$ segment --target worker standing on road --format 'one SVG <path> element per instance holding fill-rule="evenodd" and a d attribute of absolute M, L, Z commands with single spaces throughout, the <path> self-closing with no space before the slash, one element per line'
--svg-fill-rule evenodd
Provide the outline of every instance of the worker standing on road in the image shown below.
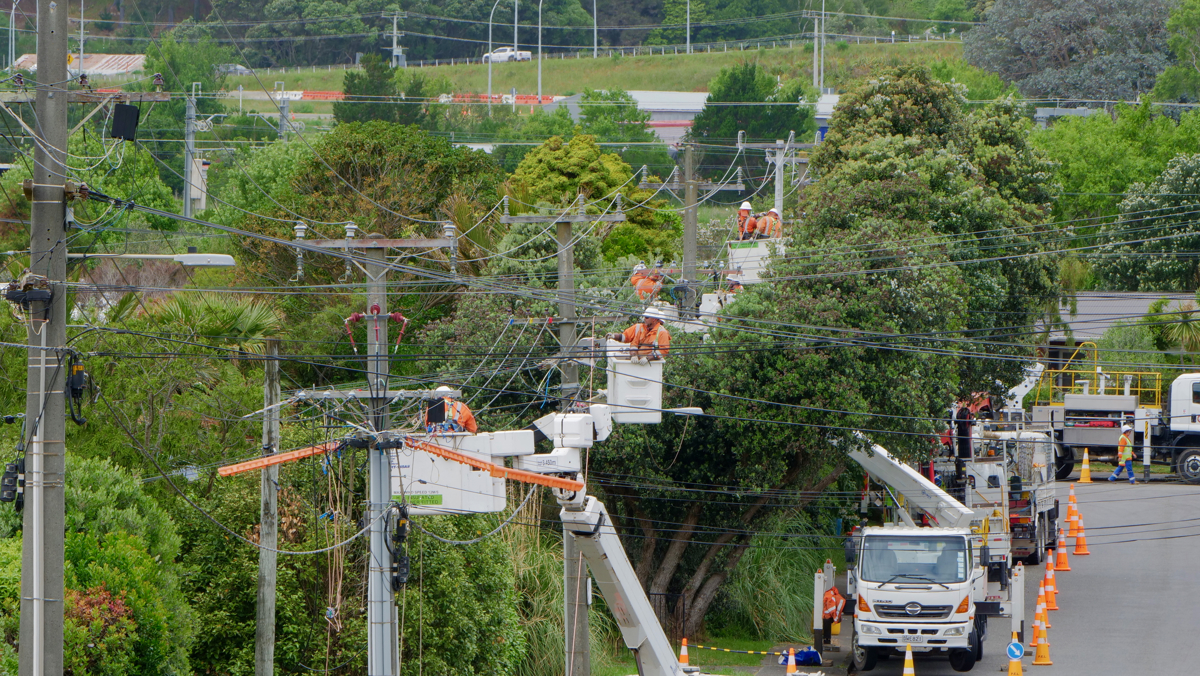
<path fill-rule="evenodd" d="M 464 403 L 453 399 L 449 396 L 442 396 L 441 401 L 430 406 L 426 412 L 426 427 L 428 432 L 462 432 L 477 433 L 478 429 L 476 421 L 469 407 Z M 435 393 L 448 393 L 452 391 L 449 387 L 443 386 L 436 389 Z"/>
<path fill-rule="evenodd" d="M 756 239 L 778 238 L 782 238 L 782 233 L 781 216 L 777 209 L 773 208 L 757 220 L 756 235 Z"/>
<path fill-rule="evenodd" d="M 823 599 L 823 643 L 830 644 L 830 638 L 832 634 L 832 624 L 840 622 L 843 609 L 846 601 L 835 585 L 825 592 Z"/>
<path fill-rule="evenodd" d="M 1122 433 L 1118 443 L 1118 461 L 1117 466 L 1114 472 L 1107 480 L 1114 481 L 1121 475 L 1122 470 L 1126 470 L 1128 474 L 1130 484 L 1136 484 L 1133 468 L 1133 427 L 1127 423 L 1122 426 Z"/>
<path fill-rule="evenodd" d="M 752 213 L 752 205 L 748 202 L 743 202 L 739 208 L 737 219 L 738 231 L 738 240 L 746 240 L 755 239 L 757 227 L 757 222 Z"/>
<path fill-rule="evenodd" d="M 642 323 L 632 325 L 622 333 L 612 333 L 607 335 L 608 339 L 629 344 L 633 360 L 638 363 L 644 365 L 650 360 L 665 359 L 669 353 L 670 341 L 670 335 L 663 324 L 666 316 L 658 307 L 649 307 L 644 313 Z"/>

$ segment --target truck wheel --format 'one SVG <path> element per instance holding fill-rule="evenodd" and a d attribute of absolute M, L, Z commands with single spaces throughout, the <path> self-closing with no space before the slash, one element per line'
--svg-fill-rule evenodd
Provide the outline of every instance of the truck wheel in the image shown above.
<path fill-rule="evenodd" d="M 1062 455 L 1056 456 L 1056 462 L 1055 477 L 1056 481 L 1066 481 L 1070 476 L 1074 469 L 1075 461 L 1073 450 L 1069 447 L 1064 447 Z"/>
<path fill-rule="evenodd" d="M 975 666 L 976 660 L 976 654 L 979 649 L 976 635 L 973 631 L 969 636 L 969 647 L 965 649 L 955 649 L 950 651 L 949 660 L 952 669 L 957 672 L 968 672 Z"/>
<path fill-rule="evenodd" d="M 851 644 L 852 657 L 855 668 L 859 671 L 864 672 L 873 670 L 876 666 L 877 660 L 877 653 L 873 647 L 868 647 L 860 646 L 858 642 L 858 637 L 856 633 Z"/>
<path fill-rule="evenodd" d="M 1184 481 L 1191 484 L 1200 484 L 1200 449 L 1190 448 L 1183 451 L 1178 457 L 1176 462 L 1178 475 Z"/>

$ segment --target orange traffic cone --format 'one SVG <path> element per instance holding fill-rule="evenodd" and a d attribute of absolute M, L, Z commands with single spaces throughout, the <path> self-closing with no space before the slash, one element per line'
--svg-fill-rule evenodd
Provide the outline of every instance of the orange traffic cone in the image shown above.
<path fill-rule="evenodd" d="M 786 674 L 797 674 L 798 672 L 794 648 L 789 648 L 788 652 Z"/>
<path fill-rule="evenodd" d="M 1057 592 L 1055 586 L 1054 568 L 1048 556 L 1047 559 L 1047 565 L 1045 575 L 1046 597 L 1046 607 L 1047 611 L 1055 611 L 1059 610 L 1056 600 Z"/>
<path fill-rule="evenodd" d="M 1080 516 L 1080 523 L 1078 536 L 1076 537 L 1074 555 L 1089 555 L 1090 553 L 1087 548 L 1086 537 L 1082 519 Z"/>
<path fill-rule="evenodd" d="M 1049 621 L 1048 614 L 1046 608 L 1045 581 L 1044 578 L 1039 582 L 1039 591 L 1036 604 L 1035 618 L 1043 628 L 1051 628 L 1052 626 Z"/>
<path fill-rule="evenodd" d="M 687 644 L 687 639 L 683 637 L 681 648 L 679 662 L 680 666 L 689 666 L 689 660 Z"/>
<path fill-rule="evenodd" d="M 1038 666 L 1048 666 L 1053 664 L 1050 659 L 1049 650 L 1049 644 L 1047 634 L 1045 628 L 1039 627 L 1037 630 L 1041 635 L 1036 648 L 1035 657 L 1031 665 Z"/>
<path fill-rule="evenodd" d="M 1085 447 L 1084 452 L 1080 478 L 1079 483 L 1093 483 L 1091 477 L 1088 449 Z"/>
<path fill-rule="evenodd" d="M 1056 571 L 1069 571 L 1071 570 L 1069 565 L 1065 537 L 1061 528 L 1059 528 L 1057 546 L 1057 559 L 1054 567 Z"/>
<path fill-rule="evenodd" d="M 1068 503 L 1068 511 L 1066 519 L 1068 526 L 1068 537 L 1076 537 L 1078 526 L 1079 513 L 1074 503 Z"/>
<path fill-rule="evenodd" d="M 906 648 L 905 659 L 903 667 L 902 676 L 915 676 L 915 670 L 913 656 L 911 648 L 911 644 L 906 644 Z"/>
<path fill-rule="evenodd" d="M 1008 676 L 1023 676 L 1023 666 L 1021 658 L 1014 658 L 1010 657 L 1008 672 Z M 1018 637 L 1017 632 L 1014 631 L 1012 635 L 1012 643 L 1017 644 L 1018 642 Z"/>
<path fill-rule="evenodd" d="M 1075 484 L 1071 482 L 1069 490 L 1069 505 L 1077 505 L 1077 500 L 1074 489 Z"/>
<path fill-rule="evenodd" d="M 1035 616 L 1031 626 L 1031 640 L 1029 646 L 1029 651 L 1035 651 L 1039 642 L 1039 631 L 1041 627 L 1040 622 L 1035 613 Z"/>

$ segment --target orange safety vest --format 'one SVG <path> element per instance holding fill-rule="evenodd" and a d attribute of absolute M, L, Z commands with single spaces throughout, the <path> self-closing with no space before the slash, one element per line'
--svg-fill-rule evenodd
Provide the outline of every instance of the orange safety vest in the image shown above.
<path fill-rule="evenodd" d="M 663 325 L 658 325 L 650 335 L 647 332 L 643 323 L 631 325 L 624 333 L 625 342 L 629 344 L 634 352 L 641 352 L 645 346 L 650 345 L 649 357 L 654 359 L 665 358 L 669 352 L 670 340 L 670 335 Z"/>
<path fill-rule="evenodd" d="M 656 296 L 661 289 L 662 285 L 661 280 L 654 280 L 648 277 L 644 277 L 635 282 L 636 294 L 643 300 L 649 300 Z"/>
<path fill-rule="evenodd" d="M 757 227 L 757 220 L 750 214 L 743 216 L 739 213 L 738 218 L 738 224 L 739 238 L 746 233 L 755 231 Z"/>
<path fill-rule="evenodd" d="M 772 238 L 782 238 L 782 228 L 780 219 L 773 214 L 769 212 L 758 220 L 757 233 Z"/>
<path fill-rule="evenodd" d="M 1129 438 L 1124 434 L 1122 434 L 1118 442 L 1119 462 L 1123 463 L 1133 459 L 1133 454 L 1132 445 Z"/>
<path fill-rule="evenodd" d="M 838 621 L 841 616 L 845 601 L 836 587 L 832 587 L 824 593 L 823 618 Z"/>

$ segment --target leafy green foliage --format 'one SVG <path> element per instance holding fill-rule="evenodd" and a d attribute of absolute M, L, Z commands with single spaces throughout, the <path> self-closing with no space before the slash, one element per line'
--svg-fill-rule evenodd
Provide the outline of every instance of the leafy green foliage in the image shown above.
<path fill-rule="evenodd" d="M 1093 269 L 1102 287 L 1135 291 L 1195 289 L 1200 282 L 1200 269 L 1190 253 L 1200 246 L 1200 231 L 1193 216 L 1194 198 L 1190 195 L 1200 191 L 1200 155 L 1182 155 L 1169 162 L 1166 169 L 1149 184 L 1135 183 L 1130 187 L 1126 197 L 1120 204 L 1120 219 L 1099 226 L 1097 238 L 1103 245 L 1096 251 Z"/>
<path fill-rule="evenodd" d="M 1155 114 L 1153 107 L 1147 103 L 1137 107 L 1118 105 L 1114 115 L 1095 114 L 1084 117 L 1067 117 L 1059 119 L 1049 129 L 1035 132 L 1030 140 L 1056 164 L 1055 175 L 1063 193 L 1055 200 L 1053 216 L 1058 221 L 1086 221 L 1080 226 L 1084 232 L 1092 231 L 1085 219 L 1115 215 L 1120 201 L 1131 183 L 1152 181 L 1177 154 L 1200 152 L 1200 114 L 1190 111 L 1183 114 L 1177 123 L 1169 117 Z"/>
<path fill-rule="evenodd" d="M 590 135 L 577 135 L 566 141 L 559 137 L 553 137 L 526 155 L 511 178 L 513 182 L 535 200 L 557 205 L 569 205 L 580 195 L 589 201 L 610 198 L 631 180 L 632 174 L 630 167 L 615 154 L 603 152 Z"/>
<path fill-rule="evenodd" d="M 973 66 L 961 59 L 939 59 L 927 65 L 932 75 L 943 82 L 959 84 L 966 88 L 965 97 L 973 101 L 990 101 L 1017 93 L 1016 87 L 1003 81 L 999 75 Z"/>
<path fill-rule="evenodd" d="M 1015 83 L 1026 97 L 1076 100 L 1131 100 L 1152 90 L 1156 77 L 1167 65 L 1167 21 L 1172 2 L 1164 0 L 1005 0 L 995 3 L 984 15 L 984 24 L 968 32 L 964 39 L 964 55 L 972 65 L 998 73 L 1005 81 Z"/>
<path fill-rule="evenodd" d="M 800 104 L 815 99 L 800 80 L 792 80 L 781 84 L 756 63 L 748 61 L 721 71 L 709 85 L 708 105 L 696 116 L 687 136 L 695 142 L 733 145 L 740 131 L 745 131 L 746 140 L 760 142 L 786 138 L 793 130 L 797 139 L 809 139 L 816 128 L 812 108 Z M 760 102 L 774 105 L 718 105 L 726 103 L 756 103 Z"/>
<path fill-rule="evenodd" d="M 977 258 L 1040 250 L 1040 221 L 1049 209 L 1051 166 L 1027 141 L 1028 123 L 1011 103 L 998 103 L 966 114 L 960 94 L 953 87 L 934 80 L 926 69 L 902 66 L 845 94 L 834 115 L 826 140 L 812 153 L 811 167 L 821 179 L 818 188 L 806 196 L 803 208 L 809 213 L 808 228 L 822 233 L 826 228 L 854 230 L 862 220 L 873 218 L 927 225 L 946 237 L 949 258 L 964 261 L 959 270 L 973 292 L 970 326 L 977 338 L 995 331 L 998 342 L 1008 342 L 1008 326 L 1031 324 L 1045 305 L 1057 299 L 1057 257 L 1051 253 L 1009 260 L 969 262 Z M 1015 361 L 997 372 L 987 370 L 998 364 L 979 359 L 961 361 L 963 384 L 987 390 L 996 378 L 1014 379 L 1020 376 Z M 973 346 L 984 353 L 997 347 L 983 340 Z"/>
<path fill-rule="evenodd" d="M 425 122 L 427 105 L 421 100 L 433 92 L 426 92 L 426 79 L 419 74 L 405 78 L 406 90 L 402 100 L 397 79 L 397 69 L 391 68 L 378 54 L 365 54 L 361 61 L 361 70 L 347 71 L 343 82 L 344 100 L 333 103 L 334 118 L 340 123 L 379 121 L 421 125 Z"/>
<path fill-rule="evenodd" d="M 594 136 L 597 141 L 609 143 L 650 144 L 654 145 L 629 145 L 618 149 L 618 155 L 635 169 L 646 166 L 656 173 L 668 174 L 674 165 L 657 136 L 647 125 L 651 117 L 650 112 L 638 110 L 636 101 L 627 93 L 619 88 L 600 91 L 585 88 L 579 104 L 582 112 L 581 128 L 583 133 Z"/>
<path fill-rule="evenodd" d="M 1200 3 L 1195 0 L 1180 0 L 1171 10 L 1166 29 L 1169 35 L 1167 42 L 1174 60 L 1159 76 L 1152 93 L 1154 100 L 1190 103 L 1200 100 L 1200 42 Z"/>
<path fill-rule="evenodd" d="M 65 659 L 78 673 L 155 675 L 189 672 L 189 652 L 196 629 L 193 612 L 181 589 L 182 568 L 179 563 L 181 540 L 168 513 L 143 491 L 140 480 L 106 460 L 73 457 L 68 460 L 66 561 Z M 1 514 L 11 535 L 0 543 L 0 578 L 10 582 L 0 586 L 0 626 L 4 628 L 5 641 L 0 647 L 5 667 L 16 666 L 14 646 L 17 623 L 21 542 L 12 530 L 20 516 L 7 509 Z"/>

